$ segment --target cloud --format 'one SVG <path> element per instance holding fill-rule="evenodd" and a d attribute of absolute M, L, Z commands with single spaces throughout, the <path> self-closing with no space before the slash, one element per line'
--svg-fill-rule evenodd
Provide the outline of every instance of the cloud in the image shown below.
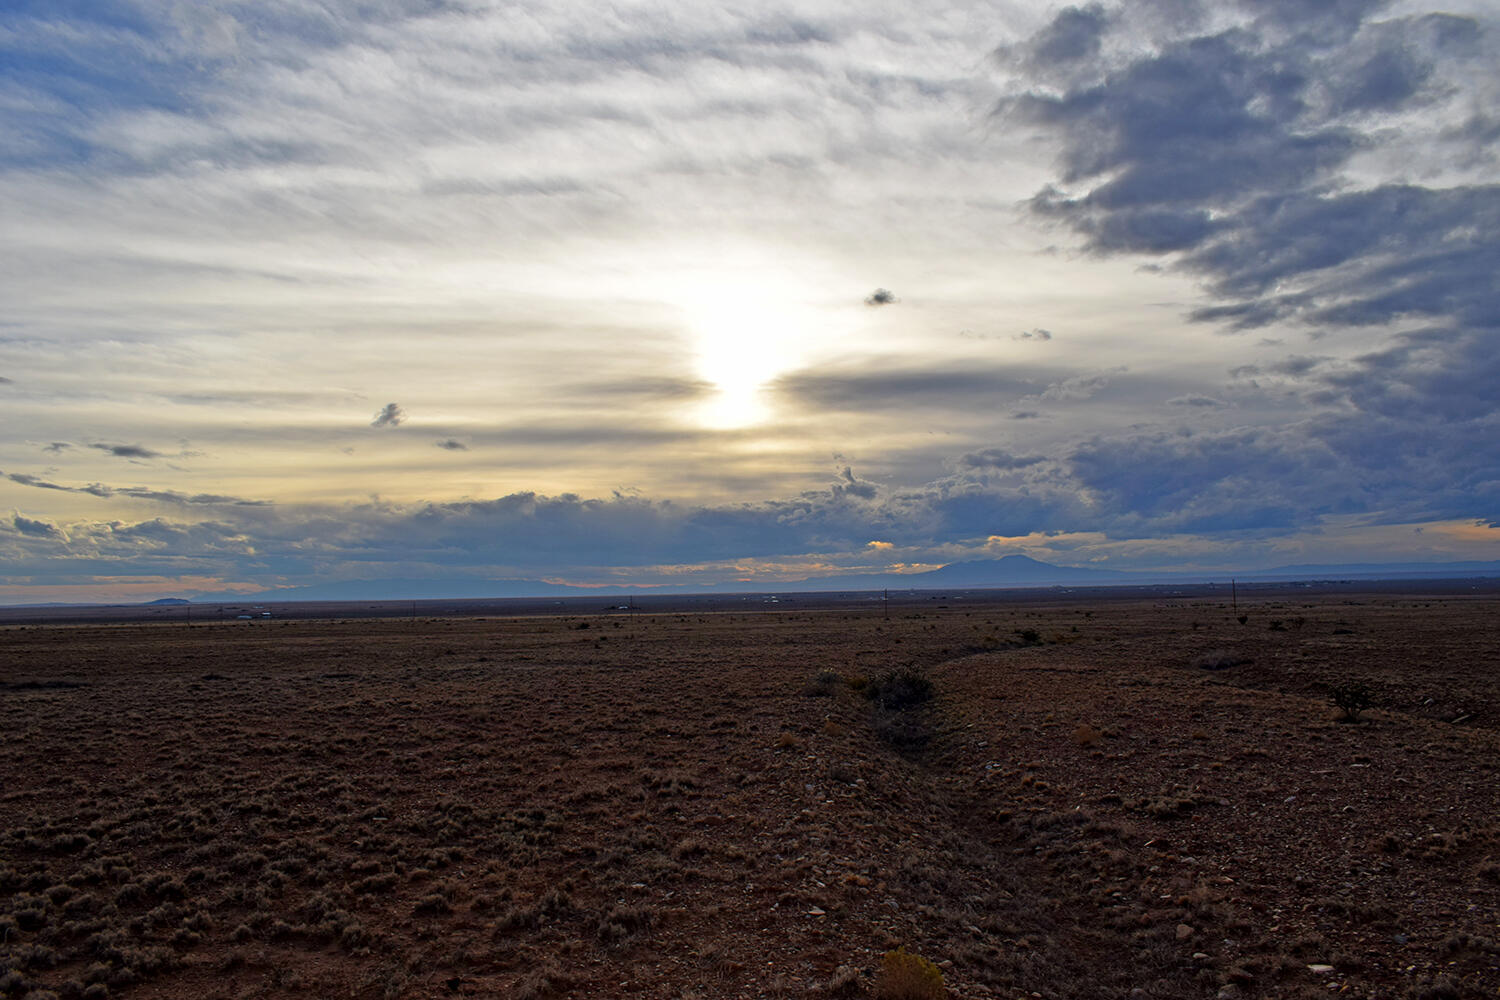
<path fill-rule="evenodd" d="M 43 489 L 66 491 L 72 491 L 71 488 L 43 480 L 33 475 L 21 473 L 10 473 L 6 478 L 18 484 Z"/>
<path fill-rule="evenodd" d="M 1262 7 L 1259 18 L 1211 33 L 1182 35 L 1131 51 L 1101 77 L 1092 69 L 1070 76 L 1060 91 L 1024 90 L 1005 100 L 1003 112 L 1037 126 L 1060 141 L 1062 177 L 1031 200 L 1034 212 L 1073 227 L 1095 253 L 1175 254 L 1177 266 L 1205 277 L 1210 291 L 1225 301 L 1196 311 L 1195 318 L 1247 329 L 1283 318 L 1353 325 L 1382 324 L 1407 316 L 1441 317 L 1460 324 L 1500 319 L 1496 292 L 1482 278 L 1500 259 L 1500 237 L 1488 222 L 1500 216 L 1500 186 L 1461 184 L 1430 188 L 1395 179 L 1349 186 L 1339 174 L 1387 140 L 1367 114 L 1397 115 L 1405 131 L 1422 129 L 1407 113 L 1430 112 L 1437 101 L 1462 102 L 1466 76 L 1478 69 L 1480 24 L 1471 18 L 1434 14 L 1372 20 L 1377 5 L 1348 5 L 1336 16 L 1310 18 L 1285 6 Z M 1063 16 L 1029 41 L 1033 53 L 1046 49 Z M 1127 18 L 1110 26 L 1128 35 Z"/>
<path fill-rule="evenodd" d="M 15 50 L 35 55 L 6 75 L 0 197 L 7 206 L 4 345 L 29 409 L 7 423 L 53 437 L 55 463 L 155 458 L 151 485 L 120 486 L 93 469 L 10 474 L 5 487 L 61 509 L 99 509 L 97 520 L 55 524 L 70 540 L 0 531 L 19 556 L 109 572 L 234 571 L 242 579 L 419 572 L 625 572 L 629 567 L 749 559 L 790 566 L 886 541 L 915 560 L 962 552 L 977 539 L 1091 531 L 1134 540 L 1269 538 L 1347 517 L 1495 516 L 1498 232 L 1496 22 L 1481 3 L 1469 17 L 1355 0 L 1083 4 L 991 23 L 900 11 L 636 6 L 619 15 L 565 2 L 512 11 L 422 0 L 372 4 L 134 5 L 128 31 L 77 4 L 0 20 Z M 717 391 L 693 369 L 694 338 L 673 296 L 735 263 L 739 242 L 797 249 L 773 266 L 805 273 L 810 325 L 766 395 L 775 421 L 731 431 L 694 425 L 691 405 Z M 335 414 L 375 401 L 339 385 L 380 385 L 394 370 L 409 408 L 453 421 L 376 458 Z M 320 507 L 235 497 L 247 475 L 335 455 L 317 495 L 402 497 Z M 106 402 L 117 441 L 174 440 L 189 423 L 219 437 L 190 476 L 141 444 L 85 445 Z M 841 296 L 856 274 L 925 274 L 921 314 L 873 312 L 899 300 L 878 288 L 860 317 Z M 504 467 L 533 492 L 459 503 L 483 468 Z M 1047 367 L 966 356 L 976 345 L 942 333 L 968 327 Z M 855 453 L 868 478 L 801 464 L 812 445 Z M 1317 351 L 1203 336 L 1260 329 L 1286 344 L 1317 335 Z M 1006 128 L 974 127 L 1000 87 Z M 1164 300 L 1201 326 L 1186 332 L 1155 311 Z M 401 427 L 406 413 L 392 402 L 371 426 Z M 587 500 L 639 475 L 640 493 Z M 769 287 L 746 267 L 742 305 Z"/>
<path fill-rule="evenodd" d="M 1007 369 L 924 367 L 899 361 L 884 364 L 877 360 L 852 368 L 799 371 L 783 376 L 775 382 L 775 390 L 801 405 L 818 409 L 855 411 L 918 406 L 962 408 L 981 402 L 992 404 L 1007 398 L 1015 399 L 1043 391 L 1052 373 L 1011 366 Z"/>
<path fill-rule="evenodd" d="M 851 496 L 866 500 L 874 499 L 878 494 L 879 490 L 876 484 L 858 479 L 852 472 L 852 467 L 846 465 L 840 475 L 840 479 L 831 488 L 834 497 Z"/>
<path fill-rule="evenodd" d="M 187 494 L 171 490 L 154 489 L 145 487 L 113 487 L 98 483 L 92 483 L 85 486 L 69 486 L 45 480 L 31 474 L 19 473 L 6 474 L 6 479 L 19 485 L 48 490 L 90 495 L 100 498 L 117 497 L 158 502 L 181 506 L 224 505 L 243 507 L 264 507 L 272 505 L 272 501 L 248 499 L 229 495 L 203 493 Z"/>
<path fill-rule="evenodd" d="M 1493 104 L 1493 82 L 1481 67 L 1495 63 L 1500 21 L 1492 14 L 1465 16 L 1359 2 L 1312 5 L 1289 2 L 1216 5 L 1216 17 L 1165 18 L 1162 1 L 1087 13 L 1070 8 L 1008 53 L 1008 65 L 1048 62 L 1045 85 L 1016 78 L 997 113 L 1055 143 L 1058 170 L 1028 203 L 1035 217 L 1073 232 L 1091 255 L 1131 255 L 1198 278 L 1208 299 L 1187 317 L 1232 332 L 1273 326 L 1300 327 L 1330 351 L 1233 365 L 1230 371 L 1284 416 L 1280 428 L 1214 429 L 1185 438 L 1154 434 L 1101 435 L 1074 450 L 1070 470 L 1106 509 L 1160 529 L 1208 530 L 1215 524 L 1302 526 L 1336 512 L 1361 512 L 1378 519 L 1489 515 L 1494 508 L 1495 381 L 1500 373 L 1500 184 L 1468 164 L 1491 163 L 1499 135 L 1471 109 Z M 1227 411 L 1214 392 L 1174 396 L 1168 405 Z M 1051 394 L 1066 398 L 1075 386 L 1062 382 Z"/>
<path fill-rule="evenodd" d="M 53 441 L 42 449 L 46 452 L 58 454 L 73 446 L 69 442 L 61 442 Z"/>
<path fill-rule="evenodd" d="M 891 290 L 883 288 L 878 288 L 863 300 L 867 306 L 877 307 L 896 303 L 899 301 Z"/>
<path fill-rule="evenodd" d="M 1041 456 L 1017 456 L 1004 449 L 998 448 L 989 448 L 976 452 L 966 453 L 959 458 L 960 467 L 971 469 L 986 468 L 1002 470 L 1011 470 L 1032 467 L 1047 460 Z"/>
<path fill-rule="evenodd" d="M 17 513 L 13 515 L 12 523 L 15 529 L 23 535 L 35 538 L 54 540 L 67 541 L 67 534 L 62 530 L 49 522 L 27 518 Z"/>
<path fill-rule="evenodd" d="M 370 425 L 374 427 L 396 427 L 406 420 L 407 416 L 405 412 L 397 403 L 391 402 L 382 407 L 376 414 Z"/>
<path fill-rule="evenodd" d="M 13 380 L 7 377 L 0 376 L 0 385 L 6 385 L 13 384 Z"/>
<path fill-rule="evenodd" d="M 94 443 L 87 446 L 94 449 L 100 450 L 117 457 L 136 459 L 150 459 L 163 457 L 161 453 L 140 445 L 128 444 L 113 444 Z"/>
<path fill-rule="evenodd" d="M 1051 401 L 1077 401 L 1090 398 L 1109 385 L 1115 376 L 1129 370 L 1122 365 L 1107 371 L 1069 377 L 1048 385 L 1039 398 Z"/>
<path fill-rule="evenodd" d="M 1059 12 L 1054 19 L 1032 38 L 1023 56 L 1031 69 L 1047 73 L 1062 65 L 1071 66 L 1092 58 L 1099 54 L 1109 18 L 1101 4 L 1092 4 L 1086 7 L 1068 7 Z"/>

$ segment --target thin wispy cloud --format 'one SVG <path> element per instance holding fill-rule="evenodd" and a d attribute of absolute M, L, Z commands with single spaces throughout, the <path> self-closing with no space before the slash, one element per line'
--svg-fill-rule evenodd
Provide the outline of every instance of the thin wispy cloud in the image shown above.
<path fill-rule="evenodd" d="M 163 457 L 161 452 L 137 444 L 115 444 L 93 443 L 89 447 L 106 453 L 115 457 L 131 459 L 151 459 Z"/>

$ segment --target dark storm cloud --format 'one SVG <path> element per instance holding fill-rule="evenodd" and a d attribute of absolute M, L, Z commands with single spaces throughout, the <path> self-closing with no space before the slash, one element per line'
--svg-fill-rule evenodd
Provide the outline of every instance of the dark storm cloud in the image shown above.
<path fill-rule="evenodd" d="M 140 445 L 128 444 L 110 444 L 97 443 L 88 445 L 91 448 L 102 451 L 117 457 L 136 459 L 149 459 L 162 457 L 162 453 L 153 450 Z"/>
<path fill-rule="evenodd" d="M 884 288 L 878 288 L 863 300 L 867 306 L 877 307 L 896 303 L 898 300 L 892 291 Z"/>
<path fill-rule="evenodd" d="M 1500 358 L 1495 337 L 1476 332 L 1455 337 L 1448 331 L 1429 331 L 1404 335 L 1391 348 L 1367 354 L 1340 368 L 1321 371 L 1314 383 L 1339 392 L 1344 400 L 1363 413 L 1429 427 L 1432 433 L 1451 437 L 1470 426 L 1475 433 L 1491 433 L 1500 409 Z"/>
<path fill-rule="evenodd" d="M 378 411 L 369 425 L 373 427 L 394 427 L 400 425 L 406 418 L 406 413 L 397 403 L 392 402 L 387 404 Z"/>
<path fill-rule="evenodd" d="M 436 447 L 447 450 L 454 451 L 468 451 L 468 446 L 454 439 L 447 439 L 436 442 Z"/>
<path fill-rule="evenodd" d="M 1236 379 L 1275 376 L 1279 390 L 1310 408 L 1285 427 L 1180 436 L 1099 438 L 1072 453 L 1071 475 L 1102 502 L 1101 515 L 1155 529 L 1304 528 L 1326 514 L 1358 512 L 1384 517 L 1493 516 L 1496 420 L 1500 393 L 1500 184 L 1455 182 L 1425 186 L 1378 164 L 1401 162 L 1407 131 L 1427 127 L 1431 162 L 1491 162 L 1500 130 L 1468 108 L 1479 100 L 1463 89 L 1487 73 L 1483 26 L 1473 18 L 1437 13 L 1384 18 L 1381 3 L 1274 1 L 1219 8 L 1239 22 L 1216 30 L 1140 28 L 1141 18 L 1164 9 L 1160 3 L 1133 4 L 1106 18 L 1073 8 L 1010 54 L 1011 61 L 1050 62 L 1049 87 L 1020 89 L 1002 103 L 1001 114 L 1032 124 L 1059 143 L 1059 176 L 1030 200 L 1032 211 L 1075 231 L 1093 253 L 1163 256 L 1166 264 L 1199 276 L 1213 300 L 1189 317 L 1231 331 L 1297 322 L 1310 332 L 1367 330 L 1372 350 L 1351 359 L 1298 355 L 1234 368 Z M 1175 405 L 1218 408 L 1213 395 L 1196 393 L 1169 400 Z M 1358 153 L 1377 166 L 1352 180 L 1349 172 Z"/>
<path fill-rule="evenodd" d="M 1095 497 L 1102 519 L 1141 534 L 1259 530 L 1289 531 L 1302 527 L 1317 517 L 1356 509 L 1356 498 L 1342 492 L 1351 488 L 1347 478 L 1337 475 L 1345 463 L 1324 444 L 1308 439 L 1249 430 L 1214 435 L 1190 436 L 1159 434 L 1110 439 L 1098 438 L 1079 447 L 1067 458 L 1072 477 Z M 1289 484 L 1301 484 L 1290 493 Z"/>
<path fill-rule="evenodd" d="M 1032 39 L 1024 56 L 1031 67 L 1042 70 L 1047 70 L 1060 65 L 1074 64 L 1098 55 L 1109 19 L 1103 7 L 1097 3 L 1086 7 L 1070 7 L 1063 10 Z"/>
<path fill-rule="evenodd" d="M 1433 97 L 1432 64 L 1437 58 L 1464 59 L 1479 26 L 1472 20 L 1440 14 L 1366 25 L 1375 5 L 1352 5 L 1314 14 L 1290 7 L 1261 5 L 1259 21 L 1215 34 L 1177 38 L 1113 68 L 1103 79 L 1083 74 L 1061 91 L 1026 91 L 1006 100 L 1004 112 L 1043 127 L 1061 140 L 1062 186 L 1046 188 L 1031 201 L 1035 212 L 1074 227 L 1096 253 L 1181 253 L 1180 266 L 1203 275 L 1222 302 L 1195 313 L 1197 318 L 1246 328 L 1293 315 L 1315 322 L 1374 325 L 1409 315 L 1447 317 L 1460 322 L 1500 322 L 1494 289 L 1479 279 L 1497 266 L 1500 185 L 1432 189 L 1390 182 L 1364 190 L 1334 191 L 1332 181 L 1355 153 L 1377 147 L 1383 138 L 1351 110 L 1403 110 Z M 1031 45 L 1050 44 L 1044 31 Z"/>

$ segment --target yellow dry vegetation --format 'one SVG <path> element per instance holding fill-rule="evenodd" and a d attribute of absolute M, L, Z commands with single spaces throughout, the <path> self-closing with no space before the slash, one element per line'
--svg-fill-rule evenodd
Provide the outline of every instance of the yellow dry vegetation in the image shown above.
<path fill-rule="evenodd" d="M 944 1000 L 948 995 L 940 969 L 928 959 L 898 949 L 887 953 L 883 956 L 879 978 L 876 987 L 876 997 L 880 1000 Z"/>

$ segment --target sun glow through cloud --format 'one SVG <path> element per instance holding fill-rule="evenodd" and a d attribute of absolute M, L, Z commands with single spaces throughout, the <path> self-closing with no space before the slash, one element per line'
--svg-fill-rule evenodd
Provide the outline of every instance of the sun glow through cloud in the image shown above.
<path fill-rule="evenodd" d="M 768 422 L 774 415 L 764 389 L 777 376 L 802 364 L 821 332 L 814 309 L 807 301 L 805 292 L 786 279 L 762 272 L 743 273 L 694 281 L 690 292 L 681 298 L 685 319 L 692 338 L 696 375 L 713 385 L 713 392 L 701 402 L 696 417 L 704 426 L 715 429 L 733 429 Z"/>

